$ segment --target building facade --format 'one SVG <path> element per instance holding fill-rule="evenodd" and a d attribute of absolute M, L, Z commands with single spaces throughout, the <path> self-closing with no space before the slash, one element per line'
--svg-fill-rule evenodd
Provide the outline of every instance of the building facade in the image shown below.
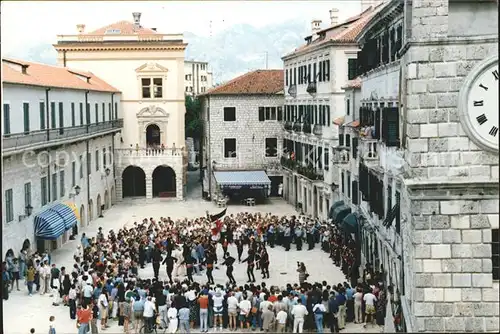
<path fill-rule="evenodd" d="M 347 80 L 354 79 L 358 46 L 355 40 L 359 31 L 378 10 L 378 6 L 370 6 L 363 13 L 338 24 L 338 9 L 330 10 L 331 26 L 326 29 L 320 29 L 321 21 L 312 21 L 312 34 L 306 37 L 306 44 L 298 48 L 293 52 L 283 57 L 285 73 L 285 104 L 284 108 L 285 150 L 282 160 L 284 171 L 284 198 L 306 214 L 326 219 L 332 203 L 339 200 L 338 186 L 340 173 L 338 167 L 332 161 L 333 154 L 339 143 L 339 134 L 337 123 L 345 113 L 344 96 L 343 87 Z"/>
<path fill-rule="evenodd" d="M 123 124 L 121 113 L 121 95 L 119 91 L 91 73 L 54 66 L 3 58 L 2 63 L 3 81 L 2 136 L 3 140 L 2 151 L 3 166 L 2 185 L 3 199 L 2 216 L 2 252 L 12 249 L 16 255 L 24 244 L 41 251 L 58 248 L 84 227 L 97 218 L 116 201 L 116 190 L 114 180 L 116 170 L 112 155 L 115 144 L 115 137 L 121 131 Z M 56 219 L 43 228 L 40 223 L 55 212 L 67 216 L 72 225 L 65 228 L 60 228 L 64 222 Z"/>
<path fill-rule="evenodd" d="M 155 28 L 149 29 L 140 24 L 141 13 L 133 13 L 134 22 L 122 21 L 103 27 L 91 32 L 85 32 L 85 25 L 77 24 L 78 34 L 58 36 L 58 42 L 54 45 L 58 53 L 58 60 L 61 65 L 91 71 L 116 87 L 122 92 L 124 127 L 120 142 L 114 151 L 117 162 L 117 173 L 116 186 L 118 199 L 129 197 L 170 197 L 183 198 L 186 179 L 187 157 L 185 146 L 184 121 L 185 110 L 184 89 L 184 52 L 187 45 L 183 40 L 183 34 L 162 34 L 157 32 Z"/>
<path fill-rule="evenodd" d="M 498 126 L 498 116 L 488 110 L 498 110 L 498 60 L 497 5 L 495 1 L 473 2 L 439 0 L 435 1 L 388 1 L 360 32 L 357 38 L 361 48 L 357 56 L 361 95 L 359 111 L 353 118 L 346 114 L 339 131 L 344 138 L 344 148 L 339 151 L 349 161 L 342 164 L 344 188 L 352 194 L 342 197 L 343 203 L 334 203 L 333 218 L 358 238 L 361 251 L 360 262 L 363 268 L 368 263 L 382 273 L 387 285 L 392 287 L 392 313 L 386 321 L 386 327 L 397 319 L 395 330 L 413 332 L 499 331 L 499 261 Z M 344 218 L 352 211 L 356 219 L 353 223 Z M 485 20 L 476 27 L 473 17 L 481 17 Z M 346 103 L 351 87 L 346 87 Z M 348 122 L 355 119 L 354 127 Z"/>
<path fill-rule="evenodd" d="M 191 60 L 184 60 L 184 73 L 185 79 L 184 83 L 186 95 L 195 96 L 202 94 L 206 92 L 213 87 L 213 78 L 211 70 L 209 68 L 208 62 L 204 62 Z"/>
<path fill-rule="evenodd" d="M 283 118 L 283 70 L 257 70 L 243 75 L 215 88 L 200 96 L 202 104 L 202 118 L 204 122 L 204 134 L 202 150 L 202 167 L 205 171 L 204 176 L 203 191 L 212 198 L 228 191 L 242 189 L 234 186 L 230 189 L 224 186 L 226 181 L 222 172 L 228 172 L 227 177 L 239 172 L 260 171 L 259 175 L 255 173 L 247 173 L 247 183 L 243 186 L 261 190 L 259 180 L 255 179 L 260 175 L 264 179 L 266 196 L 280 196 L 280 185 L 283 181 L 279 160 L 283 146 L 283 130 L 280 124 Z"/>

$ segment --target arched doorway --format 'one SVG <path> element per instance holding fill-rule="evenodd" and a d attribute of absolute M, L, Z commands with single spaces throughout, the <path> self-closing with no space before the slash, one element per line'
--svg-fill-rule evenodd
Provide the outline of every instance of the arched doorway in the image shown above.
<path fill-rule="evenodd" d="M 155 124 L 151 124 L 147 126 L 146 131 L 146 143 L 148 147 L 151 146 L 159 146 L 160 144 L 160 128 Z"/>
<path fill-rule="evenodd" d="M 146 179 L 144 171 L 140 167 L 134 166 L 129 166 L 123 171 L 122 178 L 122 188 L 123 198 L 128 197 L 133 197 L 146 196 Z"/>
<path fill-rule="evenodd" d="M 100 194 L 98 194 L 97 199 L 97 205 L 96 209 L 97 215 L 98 217 L 102 217 L 102 209 L 101 198 Z"/>
<path fill-rule="evenodd" d="M 85 208 L 83 204 L 82 204 L 80 208 L 80 227 L 82 227 L 82 228 L 86 226 L 86 220 Z"/>
<path fill-rule="evenodd" d="M 153 188 L 153 197 L 176 197 L 176 175 L 174 171 L 171 167 L 165 166 L 158 166 L 153 172 L 152 176 Z"/>
<path fill-rule="evenodd" d="M 90 199 L 88 205 L 88 223 L 90 223 L 93 219 L 93 201 L 94 200 Z"/>
<path fill-rule="evenodd" d="M 111 188 L 111 205 L 114 205 L 116 202 L 116 193 L 115 188 L 113 185 Z"/>
<path fill-rule="evenodd" d="M 109 202 L 110 204 L 109 194 L 107 190 L 106 190 L 104 194 L 104 203 L 106 211 L 108 208 L 109 210 Z"/>

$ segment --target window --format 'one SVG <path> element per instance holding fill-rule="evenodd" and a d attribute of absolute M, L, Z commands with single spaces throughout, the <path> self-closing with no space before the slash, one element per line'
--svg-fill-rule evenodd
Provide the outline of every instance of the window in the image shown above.
<path fill-rule="evenodd" d="M 236 121 L 236 108 L 234 107 L 224 107 L 223 111 L 224 113 L 224 121 Z"/>
<path fill-rule="evenodd" d="M 62 134 L 64 133 L 64 118 L 63 103 L 61 102 L 59 102 L 59 133 Z"/>
<path fill-rule="evenodd" d="M 102 121 L 104 122 L 106 121 L 105 117 L 106 119 L 105 114 L 105 104 L 103 101 L 102 106 Z"/>
<path fill-rule="evenodd" d="M 29 204 L 30 207 L 32 202 L 31 199 L 31 182 L 29 182 L 24 184 L 24 204 L 26 208 Z"/>
<path fill-rule="evenodd" d="M 40 130 L 42 130 L 46 129 L 45 111 L 45 103 L 43 102 L 39 102 L 39 112 L 40 126 Z"/>
<path fill-rule="evenodd" d="M 492 270 L 493 280 L 499 280 L 500 278 L 500 263 L 499 265 L 500 259 L 500 230 L 498 229 L 492 229 L 491 233 L 492 233 L 491 243 L 492 259 Z"/>
<path fill-rule="evenodd" d="M 92 159 L 91 152 L 88 152 L 87 155 L 87 174 L 90 175 L 91 173 L 91 161 Z"/>
<path fill-rule="evenodd" d="M 348 80 L 352 80 L 356 78 L 357 64 L 357 59 L 348 59 Z"/>
<path fill-rule="evenodd" d="M 48 190 L 47 177 L 42 177 L 40 181 L 41 187 L 40 186 L 41 192 L 41 206 L 43 206 L 47 204 L 48 202 Z"/>
<path fill-rule="evenodd" d="M 99 123 L 99 110 L 98 110 L 99 108 L 98 103 L 95 103 L 95 122 L 96 124 Z"/>
<path fill-rule="evenodd" d="M 27 134 L 28 134 L 30 130 L 30 126 L 29 103 L 23 103 L 23 110 L 24 128 L 24 133 Z"/>
<path fill-rule="evenodd" d="M 70 126 L 74 127 L 76 126 L 76 122 L 75 109 L 75 104 L 73 101 L 71 104 L 71 123 L 72 125 Z"/>
<path fill-rule="evenodd" d="M 277 138 L 266 138 L 265 141 L 265 156 L 268 157 L 277 157 Z"/>
<path fill-rule="evenodd" d="M 99 150 L 96 150 L 95 153 L 95 167 L 96 171 L 99 171 L 100 159 L 100 154 Z"/>
<path fill-rule="evenodd" d="M 13 221 L 14 217 L 13 206 L 13 193 L 12 189 L 7 189 L 5 192 L 5 199 L 6 215 L 5 213 L 6 221 L 7 223 Z"/>
<path fill-rule="evenodd" d="M 107 159 L 106 154 L 106 148 L 103 148 L 103 167 L 105 170 L 107 162 L 106 159 L 107 161 L 106 157 Z"/>
<path fill-rule="evenodd" d="M 72 164 L 72 180 L 71 185 L 73 188 L 76 184 L 76 161 L 73 161 Z"/>
<path fill-rule="evenodd" d="M 346 101 L 346 114 L 349 115 L 350 115 L 350 101 L 348 98 Z"/>
<path fill-rule="evenodd" d="M 83 177 L 84 172 L 83 171 L 83 157 L 81 154 L 79 157 L 79 179 L 82 179 Z"/>
<path fill-rule="evenodd" d="M 57 173 L 53 173 L 52 176 L 52 201 L 56 201 L 58 197 L 57 192 Z"/>
<path fill-rule="evenodd" d="M 79 103 L 79 105 L 80 125 L 83 125 L 84 123 L 83 108 L 83 103 Z"/>
<path fill-rule="evenodd" d="M 224 140 L 224 157 L 227 158 L 234 158 L 237 156 L 236 153 L 236 139 L 234 138 L 227 138 L 225 139 Z"/>
<path fill-rule="evenodd" d="M 143 78 L 141 79 L 142 89 L 142 97 L 145 98 L 162 98 L 163 96 L 163 79 L 161 78 Z"/>
<path fill-rule="evenodd" d="M 61 198 L 65 196 L 65 172 L 66 171 L 62 170 L 59 172 L 60 184 L 60 196 Z"/>
<path fill-rule="evenodd" d="M 55 102 L 51 102 L 50 106 L 51 108 L 51 129 L 55 129 L 57 127 L 56 120 L 56 104 Z"/>

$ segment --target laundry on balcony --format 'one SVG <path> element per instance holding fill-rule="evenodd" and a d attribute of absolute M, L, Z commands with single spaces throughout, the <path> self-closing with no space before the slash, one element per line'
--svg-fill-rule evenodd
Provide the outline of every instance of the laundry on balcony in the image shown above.
<path fill-rule="evenodd" d="M 354 121 L 347 123 L 345 126 L 353 128 L 357 128 L 361 125 L 360 124 L 359 120 L 354 120 Z"/>
<path fill-rule="evenodd" d="M 388 228 L 392 225 L 392 223 L 396 217 L 397 216 L 397 212 L 400 210 L 399 205 L 400 207 L 399 203 L 396 203 L 391 209 L 388 213 L 386 217 L 383 222 L 383 225 Z"/>
<path fill-rule="evenodd" d="M 248 188 L 251 189 L 264 189 L 270 187 L 271 181 L 267 175 L 265 171 L 216 171 L 214 175 L 218 185 L 223 188 L 234 189 Z"/>
<path fill-rule="evenodd" d="M 343 219 L 343 229 L 351 233 L 356 233 L 358 229 L 358 222 L 357 218 L 354 214 L 350 213 Z"/>
<path fill-rule="evenodd" d="M 337 118 L 332 122 L 336 125 L 341 126 L 344 124 L 345 117 L 343 115 L 342 117 Z"/>
<path fill-rule="evenodd" d="M 332 219 L 338 224 L 341 224 L 343 220 L 347 215 L 351 213 L 351 208 L 344 205 L 343 205 L 334 209 L 333 215 Z"/>
<path fill-rule="evenodd" d="M 328 217 L 332 219 L 333 219 L 334 210 L 338 207 L 343 206 L 345 204 L 344 201 L 338 201 L 334 203 L 333 203 L 329 210 L 329 212 Z"/>
<path fill-rule="evenodd" d="M 71 208 L 67 205 L 60 203 L 46 209 L 34 217 L 35 235 L 37 238 L 47 240 L 55 240 L 66 231 L 71 229 L 77 222 L 77 217 Z"/>

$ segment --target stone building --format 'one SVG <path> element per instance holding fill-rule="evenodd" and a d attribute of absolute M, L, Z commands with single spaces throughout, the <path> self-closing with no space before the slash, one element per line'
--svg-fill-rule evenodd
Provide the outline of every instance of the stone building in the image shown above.
<path fill-rule="evenodd" d="M 495 1 L 466 2 L 449 0 L 394 1 L 387 3 L 376 17 L 372 18 L 359 34 L 358 41 L 362 49 L 358 55 L 358 73 L 362 82 L 361 95 L 360 126 L 370 126 L 375 130 L 370 138 L 360 136 L 358 145 L 360 202 L 358 227 L 365 260 L 384 270 L 386 282 L 395 288 L 392 303 L 401 328 L 411 332 L 430 332 L 499 331 L 499 275 L 498 112 L 498 9 Z"/>
<path fill-rule="evenodd" d="M 356 40 L 357 35 L 364 26 L 379 10 L 380 4 L 368 6 L 364 3 L 363 12 L 340 23 L 338 21 L 339 10 L 334 8 L 330 12 L 331 21 L 328 28 L 320 29 L 321 21 L 312 21 L 311 34 L 306 37 L 306 43 L 283 57 L 285 74 L 285 105 L 284 110 L 285 146 L 288 156 L 283 156 L 282 163 L 284 170 L 284 198 L 306 214 L 326 219 L 332 203 L 339 200 L 338 188 L 340 177 L 339 170 L 332 161 L 333 151 L 339 144 L 339 130 L 335 121 L 345 115 L 344 92 L 342 88 L 347 81 L 355 78 L 357 53 L 359 49 Z"/>
<path fill-rule="evenodd" d="M 204 122 L 204 135 L 202 147 L 202 167 L 205 171 L 204 176 L 203 191 L 213 197 L 218 193 L 240 191 L 241 187 L 233 185 L 229 186 L 230 180 L 245 175 L 244 187 L 265 191 L 265 196 L 278 196 L 280 185 L 283 181 L 280 169 L 279 161 L 283 147 L 283 130 L 281 124 L 283 117 L 283 70 L 257 70 L 245 74 L 215 88 L 200 96 L 202 105 L 202 118 Z"/>
<path fill-rule="evenodd" d="M 129 197 L 173 197 L 182 200 L 186 181 L 187 155 L 185 148 L 184 118 L 185 114 L 184 73 L 184 52 L 187 45 L 183 40 L 183 34 L 161 34 L 154 28 L 146 28 L 141 23 L 141 13 L 135 12 L 133 16 L 133 22 L 121 21 L 87 32 L 84 24 L 77 24 L 77 34 L 67 35 L 58 35 L 58 41 L 54 46 L 58 53 L 58 61 L 60 65 L 91 71 L 116 87 L 122 92 L 124 127 L 120 140 L 114 151 L 117 168 L 116 186 L 118 199 Z"/>
<path fill-rule="evenodd" d="M 89 72 L 13 59 L 2 59 L 3 102 L 2 117 L 2 195 L 2 252 L 12 249 L 16 256 L 24 244 L 34 250 L 44 251 L 59 248 L 73 235 L 78 233 L 79 228 L 84 227 L 97 218 L 116 201 L 114 179 L 116 170 L 112 155 L 115 144 L 114 137 L 121 131 L 123 124 L 120 105 L 121 93 L 115 88 Z"/>
<path fill-rule="evenodd" d="M 206 92 L 213 87 L 213 75 L 209 67 L 208 62 L 197 61 L 193 60 L 184 60 L 184 73 L 185 79 L 184 83 L 185 87 L 185 95 L 196 96 Z"/>

